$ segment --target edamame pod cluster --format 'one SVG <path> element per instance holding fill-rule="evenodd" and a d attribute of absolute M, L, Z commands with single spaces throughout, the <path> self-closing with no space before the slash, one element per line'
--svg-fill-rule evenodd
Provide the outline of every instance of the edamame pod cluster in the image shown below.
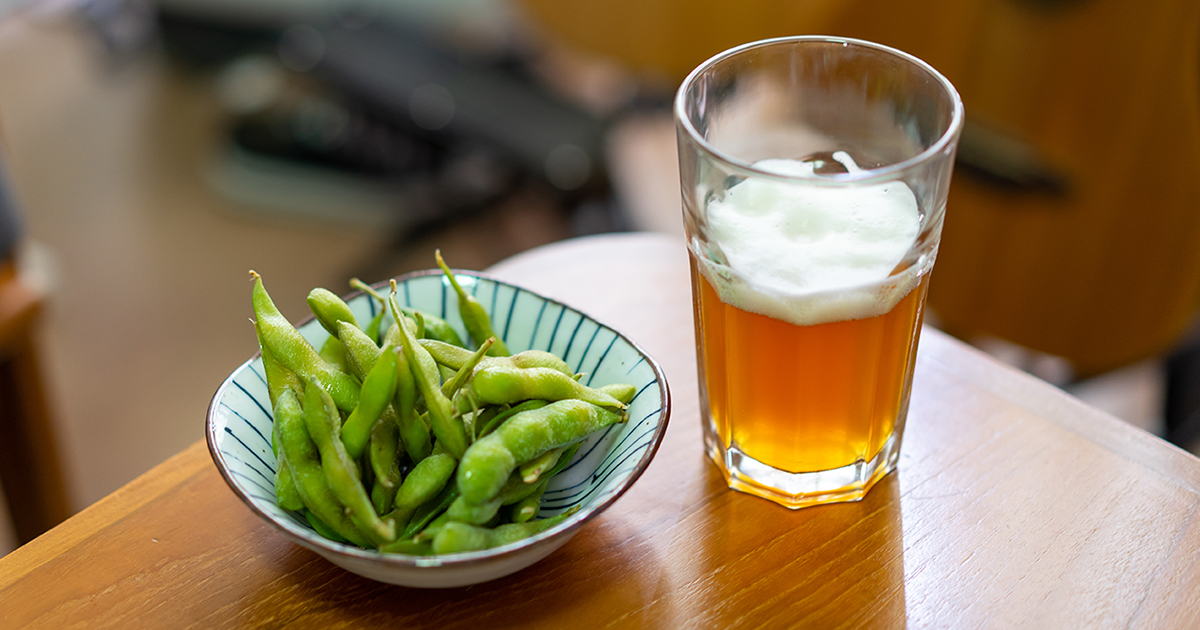
<path fill-rule="evenodd" d="M 331 335 L 318 350 L 276 309 L 260 275 L 251 270 L 256 334 L 262 353 L 275 424 L 271 437 L 277 457 L 276 495 L 281 508 L 301 512 L 317 533 L 333 540 L 387 553 L 415 555 L 449 554 L 501 546 L 550 529 L 574 512 L 568 511 L 548 519 L 535 519 L 550 480 L 568 465 L 587 436 L 626 419 L 634 388 L 626 383 L 594 388 L 583 385 L 562 358 L 540 350 L 510 355 L 504 341 L 496 336 L 486 311 L 466 292 L 438 252 L 435 257 L 449 285 L 458 295 L 468 339 L 464 343 L 452 324 L 434 315 L 397 305 L 395 282 L 383 293 L 355 279 L 350 283 L 379 301 L 379 315 L 359 323 L 344 300 L 325 288 L 313 289 L 307 300 L 314 316 Z"/>

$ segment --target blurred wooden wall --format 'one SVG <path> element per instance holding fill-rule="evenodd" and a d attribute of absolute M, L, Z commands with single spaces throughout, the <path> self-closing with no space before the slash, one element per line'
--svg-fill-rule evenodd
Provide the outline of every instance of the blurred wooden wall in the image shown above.
<path fill-rule="evenodd" d="M 930 62 L 957 86 L 965 103 L 968 123 L 960 149 L 960 168 L 952 187 L 942 247 L 931 287 L 930 304 L 947 330 L 967 339 L 989 335 L 1069 359 L 1080 377 L 1106 371 L 1171 348 L 1191 325 L 1200 296 L 1200 4 L 1192 0 L 1157 0 L 1133 3 L 1120 0 L 835 0 L 719 2 L 712 0 L 615 0 L 598 4 L 581 0 L 520 0 L 530 16 L 552 38 L 588 52 L 614 58 L 635 71 L 677 82 L 696 64 L 730 46 L 767 37 L 802 34 L 825 34 L 862 38 L 897 47 Z"/>

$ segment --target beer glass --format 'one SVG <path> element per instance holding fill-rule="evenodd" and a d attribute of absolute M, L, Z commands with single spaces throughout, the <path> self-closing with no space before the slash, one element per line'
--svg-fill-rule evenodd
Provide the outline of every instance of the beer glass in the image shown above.
<path fill-rule="evenodd" d="M 705 449 L 733 487 L 792 508 L 861 499 L 872 485 L 896 467 L 904 427 L 927 288 L 937 252 L 956 147 L 965 114 L 955 88 L 929 65 L 906 53 L 867 41 L 806 35 L 754 42 L 723 52 L 697 67 L 680 86 L 674 104 L 679 146 L 683 208 L 690 259 Z"/>

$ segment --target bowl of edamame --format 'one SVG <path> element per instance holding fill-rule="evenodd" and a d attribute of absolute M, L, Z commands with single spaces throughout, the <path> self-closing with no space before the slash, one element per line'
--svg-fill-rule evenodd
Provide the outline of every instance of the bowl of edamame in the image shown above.
<path fill-rule="evenodd" d="M 474 272 L 449 270 L 438 255 L 439 269 L 412 273 L 373 286 L 354 280 L 345 296 L 319 287 L 307 296 L 311 312 L 294 325 L 275 308 L 264 279 L 252 272 L 254 320 L 260 350 L 222 382 L 208 408 L 206 436 L 213 460 L 235 495 L 282 535 L 356 574 L 391 584 L 432 588 L 463 586 L 492 580 L 525 569 L 555 551 L 617 500 L 647 468 L 664 436 L 670 412 L 668 384 L 658 363 L 621 333 L 562 303 Z"/>

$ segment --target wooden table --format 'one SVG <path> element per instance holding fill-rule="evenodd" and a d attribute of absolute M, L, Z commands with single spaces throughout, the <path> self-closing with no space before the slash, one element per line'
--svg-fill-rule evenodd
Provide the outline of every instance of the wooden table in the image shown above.
<path fill-rule="evenodd" d="M 449 590 L 415 590 L 375 583 L 343 571 L 278 535 L 244 506 L 224 484 L 200 442 L 0 561 L 0 628 L 19 627 L 448 627 L 861 627 L 1196 627 L 1200 620 L 1200 460 L 930 329 L 923 336 L 900 466 L 861 502 L 792 511 L 727 488 L 701 448 L 686 251 L 675 238 L 641 234 L 596 237 L 547 246 L 512 258 L 489 270 L 492 274 L 559 298 L 619 328 L 661 361 L 672 387 L 674 407 L 665 441 L 647 472 L 621 500 L 557 552 L 528 570 L 492 583 Z"/>

